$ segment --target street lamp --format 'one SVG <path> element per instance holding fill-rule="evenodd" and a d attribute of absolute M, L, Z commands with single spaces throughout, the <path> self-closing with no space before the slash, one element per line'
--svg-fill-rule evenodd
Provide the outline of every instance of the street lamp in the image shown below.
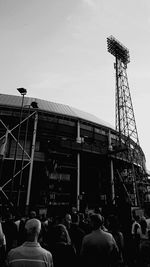
<path fill-rule="evenodd" d="M 18 92 L 21 94 L 22 98 L 21 108 L 20 113 L 20 120 L 18 126 L 18 132 L 16 144 L 15 150 L 14 161 L 13 173 L 12 177 L 11 188 L 11 199 L 12 197 L 13 190 L 14 184 L 14 179 L 16 168 L 16 161 L 18 146 L 20 136 L 20 132 L 22 117 L 23 108 L 24 98 L 27 93 L 27 90 L 24 88 L 17 88 Z"/>
<path fill-rule="evenodd" d="M 22 96 L 25 96 L 27 94 L 27 90 L 24 88 L 17 88 L 17 89 Z"/>
<path fill-rule="evenodd" d="M 35 112 L 34 124 L 33 135 L 32 143 L 31 152 L 30 166 L 29 173 L 28 184 L 27 189 L 26 206 L 26 214 L 28 214 L 30 201 L 31 188 L 32 176 L 33 166 L 34 158 L 34 154 L 36 142 L 37 125 L 38 121 L 38 106 L 36 102 L 32 102 L 32 107 L 36 109 Z"/>
<path fill-rule="evenodd" d="M 21 165 L 21 169 L 19 183 L 19 188 L 17 202 L 17 207 L 19 207 L 20 202 L 21 190 L 22 182 L 22 178 L 24 166 L 24 153 L 26 146 L 27 141 L 28 127 L 30 115 L 30 110 L 32 106 L 33 109 L 37 109 L 38 107 L 38 106 L 37 102 L 33 101 L 32 103 L 31 101 L 31 104 L 23 106 L 24 108 L 28 107 L 29 109 L 28 114 L 26 120 L 26 128 L 24 140 L 22 152 Z"/>

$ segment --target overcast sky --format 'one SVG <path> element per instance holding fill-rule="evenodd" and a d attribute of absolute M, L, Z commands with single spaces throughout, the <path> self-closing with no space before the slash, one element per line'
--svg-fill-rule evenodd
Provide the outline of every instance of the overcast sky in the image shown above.
<path fill-rule="evenodd" d="M 111 124 L 115 126 L 115 80 L 114 57 L 107 52 L 107 44 L 106 40 L 111 34 L 129 49 L 131 61 L 128 65 L 127 72 L 140 144 L 146 156 L 147 167 L 150 171 L 150 136 L 149 132 L 150 83 L 150 0 L 128 0 L 124 1 L 120 0 L 0 0 L 0 69 L 0 92 L 8 94 L 18 95 L 17 87 L 25 87 L 28 92 L 27 96 L 39 98 L 55 102 L 69 105 L 91 113 Z"/>

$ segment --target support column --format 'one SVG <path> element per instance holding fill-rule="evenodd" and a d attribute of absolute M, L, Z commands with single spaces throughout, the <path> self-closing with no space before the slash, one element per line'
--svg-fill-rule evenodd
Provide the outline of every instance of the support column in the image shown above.
<path fill-rule="evenodd" d="M 115 195 L 114 180 L 114 173 L 113 160 L 114 159 L 110 158 L 110 175 L 111 191 L 111 202 L 114 206 L 115 202 Z M 111 151 L 112 151 L 111 137 L 111 133 L 109 130 L 108 137 L 108 150 Z"/>
<path fill-rule="evenodd" d="M 133 178 L 133 187 L 134 201 L 134 205 L 137 206 L 138 206 L 138 197 L 137 199 L 138 194 L 138 190 L 136 184 L 136 176 L 133 162 L 132 164 L 132 168 Z"/>
<path fill-rule="evenodd" d="M 77 211 L 81 210 L 80 209 L 80 152 L 78 152 L 77 155 Z M 80 123 L 78 120 L 77 125 L 77 142 L 80 143 L 81 143 L 80 130 Z"/>
<path fill-rule="evenodd" d="M 115 203 L 115 195 L 114 180 L 114 170 L 113 165 L 113 161 L 111 158 L 110 162 L 111 176 L 111 201 L 114 206 Z"/>
<path fill-rule="evenodd" d="M 77 211 L 81 210 L 80 209 L 80 153 L 77 153 Z"/>

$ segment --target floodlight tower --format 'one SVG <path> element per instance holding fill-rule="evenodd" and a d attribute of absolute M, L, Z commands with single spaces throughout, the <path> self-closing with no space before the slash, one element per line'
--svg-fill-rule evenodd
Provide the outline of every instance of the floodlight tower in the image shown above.
<path fill-rule="evenodd" d="M 126 69 L 127 69 L 127 65 L 130 61 L 129 50 L 116 39 L 112 36 L 107 38 L 107 44 L 108 52 L 112 54 L 115 58 L 115 63 L 114 65 L 116 73 L 116 87 L 115 98 L 116 126 L 116 130 L 118 133 L 118 146 L 121 147 L 123 146 L 127 149 L 121 154 L 128 162 L 130 167 L 128 170 L 128 177 L 132 178 L 132 204 L 136 207 L 139 203 L 136 179 L 137 179 L 135 173 L 134 164 L 138 165 L 138 166 L 142 167 L 143 163 L 143 154 L 139 144 L 139 140 L 134 113 L 131 96 L 129 86 L 127 74 Z"/>

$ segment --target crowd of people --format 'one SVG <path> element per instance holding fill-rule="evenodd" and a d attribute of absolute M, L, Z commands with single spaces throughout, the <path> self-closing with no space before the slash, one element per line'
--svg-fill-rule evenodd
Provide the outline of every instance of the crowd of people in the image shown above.
<path fill-rule="evenodd" d="M 149 219 L 143 216 L 136 216 L 134 213 L 132 219 L 130 237 L 126 240 L 126 234 L 123 229 L 118 217 L 116 214 L 108 214 L 107 217 L 103 216 L 100 212 L 94 210 L 88 213 L 80 213 L 76 211 L 66 213 L 60 216 L 38 217 L 35 211 L 31 211 L 28 217 L 14 218 L 10 212 L 0 223 L 0 266 L 3 267 L 7 266 L 10 267 L 62 267 L 60 266 L 71 267 L 79 266 L 86 267 L 150 267 L 150 226 Z"/>

